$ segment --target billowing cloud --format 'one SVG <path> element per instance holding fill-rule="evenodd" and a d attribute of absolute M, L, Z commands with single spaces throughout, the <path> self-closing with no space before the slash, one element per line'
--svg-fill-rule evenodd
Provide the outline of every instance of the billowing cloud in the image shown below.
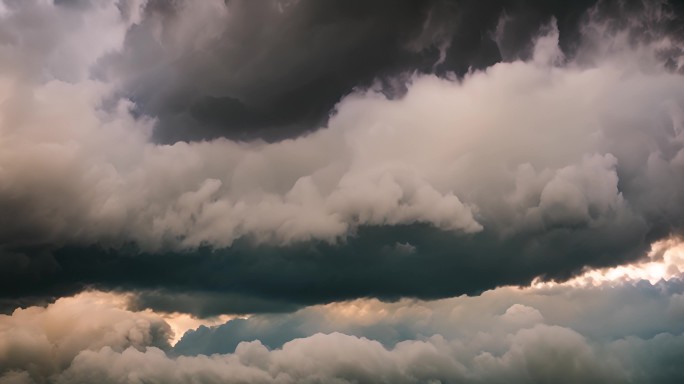
<path fill-rule="evenodd" d="M 0 383 L 293 382 L 473 382 L 552 382 L 681 383 L 684 345 L 684 41 L 681 6 L 672 2 L 499 0 L 486 3 L 467 0 L 392 1 L 238 0 L 0 0 L 0 313 Z"/>
<path fill-rule="evenodd" d="M 443 74 L 449 70 L 463 75 L 470 67 L 484 68 L 504 58 L 510 60 L 528 53 L 531 38 L 552 15 L 559 15 L 565 46 L 576 31 L 583 10 L 594 4 L 593 0 L 575 2 L 514 0 L 494 1 L 485 6 L 474 1 L 430 0 L 373 0 L 358 4 L 337 0 L 322 4 L 314 0 L 271 0 L 263 2 L 210 0 L 206 1 L 155 1 L 148 1 L 142 22 L 131 30 L 126 39 L 126 49 L 102 62 L 97 73 L 121 81 L 122 93 L 135 100 L 138 112 L 158 116 L 159 122 L 154 137 L 157 141 L 172 143 L 179 140 L 198 140 L 219 137 L 277 140 L 313 131 L 327 120 L 329 112 L 340 99 L 358 86 L 367 86 L 376 80 L 384 82 L 386 93 L 394 95 L 401 94 L 405 86 L 394 79 L 405 71 L 434 72 Z M 502 13 L 506 13 L 505 38 L 497 39 L 493 32 Z"/>
<path fill-rule="evenodd" d="M 682 322 L 684 285 L 680 276 L 652 285 L 646 281 L 582 286 L 564 284 L 551 287 L 517 288 L 499 288 L 475 297 L 459 297 L 434 301 L 405 300 L 391 304 L 369 299 L 308 307 L 291 314 L 255 316 L 232 320 L 221 326 L 188 332 L 174 349 L 167 345 L 168 327 L 154 313 L 125 311 L 117 296 L 93 293 L 62 299 L 46 308 L 29 308 L 1 318 L 0 342 L 12 342 L 12 352 L 33 347 L 31 365 L 16 363 L 16 354 L 0 354 L 0 383 L 66 382 L 188 382 L 364 382 L 502 382 L 591 381 L 625 383 L 674 383 L 682 379 L 681 371 L 670 363 L 681 358 L 684 343 Z M 32 343 L 38 337 L 50 338 L 51 343 Z M 64 351 L 59 362 L 53 361 L 55 350 Z M 29 332 L 34 338 L 20 338 L 15 335 Z M 83 312 L 102 314 L 95 317 L 81 316 Z"/>
<path fill-rule="evenodd" d="M 403 97 L 389 97 L 376 87 L 363 88 L 340 100 L 326 126 L 307 135 L 276 142 L 216 140 L 160 145 L 152 140 L 157 116 L 139 116 L 135 100 L 120 99 L 122 82 L 96 73 L 114 55 L 127 51 L 138 29 L 166 20 L 174 27 L 173 43 L 199 46 L 225 33 L 219 18 L 230 16 L 230 8 L 209 2 L 170 11 L 157 2 L 54 3 L 34 1 L 7 3 L 2 18 L 4 35 L 0 116 L 0 190 L 2 263 L 14 266 L 9 273 L 6 294 L 10 298 L 55 296 L 91 285 L 107 288 L 158 290 L 175 289 L 236 295 L 288 309 L 298 305 L 367 296 L 394 298 L 405 296 L 435 297 L 478 292 L 505 284 L 526 284 L 535 279 L 566 279 L 588 266 L 611 266 L 643 256 L 652 241 L 682 232 L 684 183 L 684 82 L 679 39 L 667 28 L 676 16 L 653 4 L 636 13 L 618 11 L 628 23 L 617 23 L 597 8 L 587 14 L 574 51 L 563 52 L 557 22 L 552 19 L 530 42 L 530 54 L 517 61 L 501 62 L 459 77 L 422 74 L 408 75 Z M 203 247 L 217 250 L 213 257 L 184 257 L 183 252 Z M 134 266 L 137 271 L 155 270 L 158 276 L 114 272 Z M 497 26 L 496 40 L 506 35 L 507 15 Z M 180 12 L 178 18 L 155 20 L 157 12 Z M 73 56 L 69 50 L 92 45 L 98 48 Z M 121 252 L 109 265 L 101 262 L 112 255 L 110 248 Z M 142 249 L 153 257 L 128 258 Z M 333 277 L 342 271 L 353 283 Z M 405 283 L 406 276 L 415 276 L 415 283 Z"/>
<path fill-rule="evenodd" d="M 438 335 L 426 340 L 401 343 L 389 351 L 376 341 L 335 333 L 327 335 L 319 334 L 303 339 L 294 340 L 284 345 L 282 350 L 270 351 L 258 342 L 241 344 L 234 355 L 190 358 L 181 357 L 172 362 L 159 350 L 149 349 L 144 353 L 131 349 L 118 354 L 106 349 L 96 353 L 86 352 L 79 356 L 58 381 L 75 382 L 96 378 L 105 382 L 119 382 L 131 377 L 131 372 L 139 377 L 176 383 L 190 376 L 206 382 L 329 382 L 398 382 L 403 383 L 435 381 L 514 382 L 543 381 L 558 377 L 567 378 L 568 382 L 587 380 L 619 382 L 621 378 L 614 375 L 614 368 L 596 361 L 595 354 L 580 335 L 572 331 L 556 327 L 539 326 L 513 334 L 510 340 L 510 349 L 499 358 L 486 353 L 475 357 L 475 366 L 472 371 L 458 362 L 459 348 Z M 548 359 L 551 354 L 558 360 Z"/>
<path fill-rule="evenodd" d="M 73 297 L 60 299 L 45 308 L 31 307 L 24 309 L 17 309 L 10 315 L 0 315 L 0 382 L 17 380 L 26 375 L 16 372 L 25 372 L 32 377 L 47 377 L 68 367 L 76 356 L 85 350 L 99 350 L 105 346 L 113 350 L 124 351 L 129 347 L 142 348 L 153 346 L 167 348 L 171 329 L 160 316 L 150 313 L 135 313 L 118 308 L 111 302 L 116 298 L 104 293 L 86 293 Z"/>

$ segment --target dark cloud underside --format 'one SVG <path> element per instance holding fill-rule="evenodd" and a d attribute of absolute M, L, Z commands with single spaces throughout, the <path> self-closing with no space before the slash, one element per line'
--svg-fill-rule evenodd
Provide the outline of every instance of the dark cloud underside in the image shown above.
<path fill-rule="evenodd" d="M 683 383 L 684 332 L 684 1 L 601 0 L 0 0 L 0 384 L 189 382 L 320 383 Z"/>
<path fill-rule="evenodd" d="M 596 1 L 550 1 L 514 0 L 489 2 L 436 0 L 424 1 L 413 0 L 327 1 L 302 0 L 295 2 L 263 2 L 235 1 L 227 2 L 226 9 L 230 16 L 217 17 L 216 24 L 208 27 L 216 36 L 190 45 L 179 43 L 173 31 L 193 15 L 191 2 L 151 1 L 147 6 L 148 21 L 132 28 L 127 37 L 126 50 L 105 61 L 109 75 L 126 78 L 124 93 L 136 101 L 138 112 L 160 118 L 155 131 L 156 140 L 166 143 L 182 140 L 198 140 L 222 137 L 244 140 L 259 138 L 273 140 L 296 136 L 322 126 L 336 103 L 355 88 L 369 86 L 375 81 L 389 80 L 405 72 L 464 74 L 470 68 L 481 69 L 499 61 L 530 57 L 532 36 L 554 16 L 558 21 L 561 47 L 571 53 L 579 24 L 587 9 Z M 497 42 L 496 30 L 502 14 L 507 15 L 502 38 Z M 391 84 L 385 84 L 386 92 L 393 94 L 402 91 Z M 190 30 L 188 39 L 202 31 Z M 161 24 L 161 38 L 152 36 L 158 32 Z"/>
<path fill-rule="evenodd" d="M 487 233 L 461 237 L 423 225 L 393 227 L 366 227 L 340 245 L 312 242 L 286 247 L 258 246 L 242 240 L 228 249 L 214 250 L 207 248 L 190 253 L 140 254 L 135 249 L 106 251 L 98 248 L 65 248 L 54 252 L 55 269 L 33 279 L 31 274 L 2 282 L 5 297 L 43 296 L 77 291 L 89 286 L 101 289 L 143 291 L 137 305 L 167 311 L 185 311 L 205 316 L 227 313 L 246 313 L 290 310 L 301 306 L 364 297 L 376 297 L 393 301 L 401 297 L 440 298 L 463 294 L 474 294 L 503 285 L 527 285 L 536 277 L 564 280 L 588 266 L 600 267 L 637 259 L 649 248 L 640 226 L 605 229 L 601 231 L 559 229 L 543 235 L 502 239 Z"/>

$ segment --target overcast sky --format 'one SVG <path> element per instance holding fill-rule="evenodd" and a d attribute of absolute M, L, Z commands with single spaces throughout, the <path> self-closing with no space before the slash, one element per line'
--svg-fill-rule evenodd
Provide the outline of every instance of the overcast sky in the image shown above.
<path fill-rule="evenodd" d="M 683 382 L 684 371 L 673 363 L 684 356 L 682 249 L 684 219 L 684 5 L 679 1 L 394 0 L 0 0 L 0 383 L 89 382 L 485 382 Z"/>

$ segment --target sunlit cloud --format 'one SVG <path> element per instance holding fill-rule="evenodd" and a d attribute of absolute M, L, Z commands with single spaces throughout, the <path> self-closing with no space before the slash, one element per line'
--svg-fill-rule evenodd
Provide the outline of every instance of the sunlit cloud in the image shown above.
<path fill-rule="evenodd" d="M 647 281 L 653 284 L 663 280 L 667 281 L 674 278 L 682 278 L 684 271 L 684 242 L 677 238 L 673 238 L 656 242 L 652 246 L 646 257 L 637 262 L 609 268 L 590 269 L 571 279 L 560 283 L 536 281 L 531 286 L 538 288 L 558 286 L 572 286 L 577 287 L 611 285 L 642 281 Z"/>
<path fill-rule="evenodd" d="M 202 326 L 210 327 L 223 324 L 230 320 L 237 318 L 248 318 L 248 316 L 226 315 L 222 315 L 205 318 L 199 318 L 190 314 L 174 312 L 175 313 L 158 313 L 169 325 L 173 333 L 173 337 L 170 341 L 172 345 L 175 345 L 183 336 L 187 331 L 196 329 Z M 145 310 L 152 312 L 150 309 Z"/>

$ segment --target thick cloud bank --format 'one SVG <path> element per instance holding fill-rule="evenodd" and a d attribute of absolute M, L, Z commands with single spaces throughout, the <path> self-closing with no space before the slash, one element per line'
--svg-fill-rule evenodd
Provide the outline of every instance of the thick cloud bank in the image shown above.
<path fill-rule="evenodd" d="M 392 79 L 405 71 L 445 74 L 449 70 L 463 75 L 470 67 L 483 68 L 503 59 L 509 60 L 529 55 L 530 39 L 552 15 L 557 15 L 564 34 L 563 45 L 567 47 L 576 33 L 578 18 L 595 0 L 581 0 L 570 3 L 560 0 L 496 0 L 483 4 L 469 0 L 375 0 L 359 2 L 328 0 L 323 4 L 315 0 L 246 1 L 242 0 L 168 1 L 150 0 L 144 9 L 142 20 L 127 34 L 124 51 L 111 55 L 98 66 L 98 75 L 121 81 L 123 94 L 136 101 L 136 111 L 159 117 L 154 140 L 170 143 L 180 140 L 196 140 L 220 137 L 276 140 L 315 130 L 324 122 L 335 103 L 358 86 L 367 86 L 377 79 L 384 82 L 390 95 L 402 94 L 403 84 Z M 501 34 L 492 33 L 505 13 Z"/>
<path fill-rule="evenodd" d="M 525 289 L 501 288 L 476 297 L 462 297 L 433 301 L 409 301 L 383 303 L 376 300 L 359 300 L 305 308 L 293 314 L 254 316 L 248 319 L 232 320 L 222 326 L 189 331 L 174 349 L 165 344 L 164 337 L 169 337 L 168 328 L 156 315 L 148 312 L 130 312 L 119 309 L 115 296 L 91 293 L 63 299 L 47 307 L 18 310 L 11 316 L 0 317 L 0 383 L 86 383 L 199 382 L 204 383 L 247 382 L 271 383 L 320 382 L 387 382 L 398 383 L 437 382 L 508 383 L 547 382 L 678 383 L 684 378 L 677 362 L 684 356 L 684 283 L 677 277 L 652 285 L 646 281 L 576 287 L 569 285 Z M 91 318 L 80 316 L 84 311 L 99 314 Z"/>
<path fill-rule="evenodd" d="M 160 145 L 152 140 L 156 115 L 140 115 L 135 99 L 125 99 L 126 76 L 110 68 L 116 56 L 132 51 L 138 29 L 154 31 L 155 22 L 175 24 L 172 42 L 202 47 L 203 39 L 238 39 L 229 30 L 213 33 L 212 20 L 249 11 L 211 2 L 179 7 L 180 19 L 155 19 L 168 3 L 131 1 L 55 2 L 36 1 L 5 1 L 0 14 L 0 211 L 0 263 L 8 297 L 59 295 L 87 285 L 150 289 L 168 286 L 242 294 L 266 300 L 275 299 L 298 304 L 372 295 L 433 297 L 476 292 L 504 284 L 526 284 L 536 277 L 564 279 L 589 266 L 616 265 L 642 256 L 652 241 L 682 232 L 684 186 L 684 82 L 680 32 L 671 28 L 678 18 L 663 4 L 593 8 L 586 11 L 572 53 L 561 50 L 558 24 L 553 18 L 528 40 L 529 53 L 518 60 L 501 62 L 463 75 L 408 74 L 398 80 L 406 89 L 400 97 L 389 97 L 383 84 L 355 91 L 337 104 L 326 126 L 307 135 L 277 142 L 216 140 Z M 100 248 L 93 253 L 128 247 L 154 254 L 208 247 L 236 257 L 202 259 L 191 272 L 214 262 L 246 280 L 183 279 L 176 268 L 188 260 L 178 255 L 134 261 L 114 260 L 111 266 L 99 263 L 100 258 L 51 252 L 63 246 Z M 461 283 L 451 286 L 449 276 L 435 277 L 438 287 L 453 287 L 442 293 L 400 288 L 406 272 L 418 269 L 422 257 L 435 270 L 456 273 Z M 129 275 L 106 276 L 106 271 L 125 265 L 155 263 L 161 271 L 158 282 Z M 281 281 L 252 286 L 273 274 L 273 265 L 289 264 L 293 253 L 304 268 L 283 268 Z M 345 267 L 357 285 L 341 291 L 327 275 Z M 503 45 L 513 19 L 504 13 L 491 35 Z M 394 272 L 383 253 L 407 255 Z M 368 274 L 358 267 L 363 255 L 377 255 Z M 285 287 L 301 273 L 309 280 L 292 291 Z M 383 269 L 388 270 L 387 284 L 373 287 Z M 316 299 L 297 297 L 313 289 L 322 296 Z M 442 238 L 445 249 L 430 248 L 434 238 Z M 401 236 L 400 227 L 424 229 Z M 385 235 L 363 237 L 377 230 Z"/>
<path fill-rule="evenodd" d="M 221 382 L 310 383 L 510 383 L 549 382 L 684 383 L 684 258 L 681 246 L 684 229 L 684 8 L 675 1 L 409 0 L 230 0 L 0 0 L 0 314 L 0 383 L 217 383 Z"/>
<path fill-rule="evenodd" d="M 507 235 L 558 228 L 597 227 L 643 223 L 642 236 L 656 220 L 676 221 L 680 212 L 682 152 L 681 121 L 684 79 L 657 60 L 660 52 L 679 49 L 666 35 L 656 42 L 628 41 L 627 32 L 601 30 L 588 23 L 585 40 L 592 64 L 565 62 L 557 45 L 558 33 L 554 24 L 537 40 L 533 60 L 498 64 L 457 81 L 422 75 L 411 78 L 406 96 L 393 101 L 370 89 L 341 100 L 327 128 L 301 138 L 271 144 L 234 142 L 223 140 L 165 146 L 147 143 L 152 121 L 132 118 L 129 103 L 124 101 L 102 110 L 112 86 L 95 80 L 20 82 L 9 67 L 3 107 L 3 201 L 15 225 L 4 225 L 3 242 L 21 244 L 27 232 L 38 232 L 37 242 L 134 241 L 151 250 L 166 246 L 196 247 L 204 243 L 223 248 L 244 235 L 281 243 L 314 239 L 334 240 L 345 236 L 358 225 L 389 225 L 422 222 L 467 235 L 487 229 Z M 7 23 L 40 12 L 74 12 L 36 3 L 6 14 Z M 19 62 L 32 46 L 10 46 Z M 121 30 L 89 31 L 85 14 L 82 18 L 84 32 L 117 33 Z"/>
<path fill-rule="evenodd" d="M 224 140 L 156 146 L 148 142 L 154 116 L 136 119 L 130 114 L 131 102 L 110 100 L 113 85 L 87 77 L 87 71 L 98 61 L 98 50 L 71 57 L 68 67 L 58 60 L 78 36 L 104 52 L 119 48 L 127 29 L 118 7 L 103 1 L 79 13 L 69 7 L 24 1 L 2 15 L 9 45 L 4 46 L 2 128 L 3 191 L 0 200 L 8 213 L 1 238 L 9 245 L 61 242 L 135 241 L 145 248 L 214 246 L 223 247 L 244 236 L 281 243 L 314 239 L 332 240 L 343 238 L 359 225 L 389 225 L 421 222 L 465 234 L 489 230 L 505 235 L 558 228 L 580 228 L 643 223 L 642 235 L 661 220 L 679 225 L 681 191 L 683 82 L 679 67 L 678 46 L 667 34 L 644 40 L 606 25 L 587 22 L 577 59 L 565 60 L 558 46 L 558 33 L 554 21 L 536 41 L 532 60 L 497 64 L 456 81 L 427 75 L 411 77 L 405 97 L 391 101 L 374 90 L 360 91 L 339 102 L 327 128 L 301 138 L 274 143 L 241 143 Z M 26 38 L 18 38 L 28 20 L 42 20 L 53 21 Z M 659 22 L 657 13 L 633 21 L 642 27 Z M 66 46 L 41 41 L 50 37 Z"/>

